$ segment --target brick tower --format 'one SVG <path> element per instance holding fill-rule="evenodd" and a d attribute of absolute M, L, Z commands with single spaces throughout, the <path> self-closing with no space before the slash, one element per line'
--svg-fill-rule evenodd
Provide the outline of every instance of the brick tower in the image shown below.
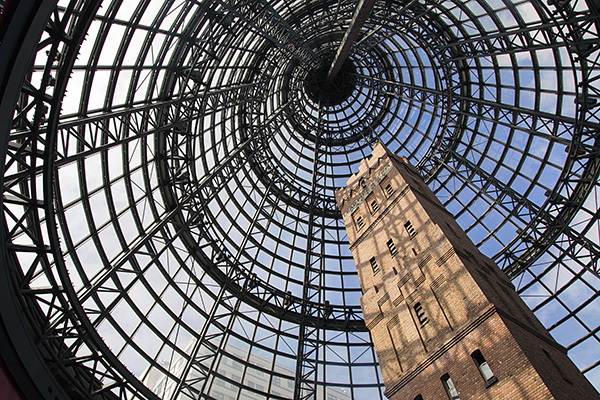
<path fill-rule="evenodd" d="M 372 335 L 386 388 L 386 396 L 392 400 L 445 399 L 600 399 L 597 392 L 566 355 L 565 349 L 557 344 L 516 293 L 509 279 L 490 259 L 482 255 L 407 161 L 391 153 L 378 143 L 370 159 L 362 161 L 359 170 L 335 196 L 343 216 L 363 291 L 361 303 L 366 323 Z"/>

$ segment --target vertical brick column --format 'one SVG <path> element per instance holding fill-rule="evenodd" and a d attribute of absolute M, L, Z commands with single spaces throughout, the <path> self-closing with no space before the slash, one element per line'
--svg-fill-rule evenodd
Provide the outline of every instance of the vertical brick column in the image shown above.
<path fill-rule="evenodd" d="M 569 359 L 564 348 L 557 344 L 516 293 L 510 281 L 492 260 L 481 254 L 408 162 L 377 143 L 370 158 L 362 161 L 358 172 L 348 180 L 347 187 L 338 190 L 336 196 L 346 227 L 363 292 L 361 303 L 366 324 L 372 335 L 386 387 L 386 396 L 393 400 L 430 399 L 571 399 L 575 398 L 600 399 L 597 392 Z"/>

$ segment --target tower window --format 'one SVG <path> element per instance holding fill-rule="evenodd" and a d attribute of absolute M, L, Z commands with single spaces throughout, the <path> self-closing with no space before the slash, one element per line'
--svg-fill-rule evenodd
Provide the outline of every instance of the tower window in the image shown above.
<path fill-rule="evenodd" d="M 441 378 L 443 384 L 449 399 L 452 400 L 460 400 L 460 398 L 457 390 L 454 384 L 449 375 L 449 374 L 445 373 Z"/>
<path fill-rule="evenodd" d="M 419 394 L 413 399 L 416 400 L 423 400 L 423 398 L 421 394 Z"/>
<path fill-rule="evenodd" d="M 426 315 L 420 302 L 417 302 L 413 307 L 418 320 L 422 327 L 426 322 L 427 324 L 428 320 L 428 319 Z"/>
<path fill-rule="evenodd" d="M 376 200 L 373 200 L 371 203 L 371 208 L 373 213 L 377 212 L 379 210 L 379 206 Z"/>
<path fill-rule="evenodd" d="M 392 257 L 396 255 L 398 252 L 392 239 L 389 239 L 387 243 L 388 248 Z"/>
<path fill-rule="evenodd" d="M 565 374 L 563 370 L 550 354 L 549 352 L 544 349 L 542 349 L 545 354 L 551 363 L 557 370 L 563 379 L 567 382 L 571 384 L 573 384 L 572 380 Z"/>
<path fill-rule="evenodd" d="M 471 355 L 471 356 L 479 370 L 483 378 L 486 383 L 486 388 L 492 385 L 498 381 L 498 377 L 495 377 L 491 369 L 482 354 L 480 350 L 475 350 Z"/>
<path fill-rule="evenodd" d="M 372 266 L 373 273 L 377 273 L 379 271 L 379 267 L 376 259 L 374 258 L 376 257 L 372 257 L 370 260 L 371 268 Z"/>
<path fill-rule="evenodd" d="M 405 228 L 410 238 L 413 238 L 416 234 L 416 232 L 411 222 L 409 221 L 407 221 L 404 225 Z"/>
<path fill-rule="evenodd" d="M 358 216 L 356 220 L 356 223 L 359 229 L 361 229 L 363 228 L 365 224 L 364 220 L 362 216 Z"/>
<path fill-rule="evenodd" d="M 391 196 L 394 192 L 394 190 L 391 184 L 392 183 L 386 184 L 385 191 L 388 196 Z"/>

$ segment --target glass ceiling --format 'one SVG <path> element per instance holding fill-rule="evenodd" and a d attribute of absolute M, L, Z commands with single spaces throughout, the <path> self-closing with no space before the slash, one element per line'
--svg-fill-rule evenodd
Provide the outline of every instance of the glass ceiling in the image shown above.
<path fill-rule="evenodd" d="M 4 143 L 3 204 L 6 289 L 15 305 L 2 313 L 19 316 L 51 372 L 73 396 L 102 398 L 237 399 L 332 398 L 383 399 L 383 385 L 372 343 L 360 311 L 361 290 L 335 195 L 378 141 L 416 165 L 425 180 L 473 241 L 511 277 L 519 293 L 596 388 L 600 388 L 599 186 L 599 17 L 597 5 L 576 1 L 378 1 L 361 31 L 340 74 L 333 83 L 323 79 L 355 11 L 354 1 L 217 0 L 213 1 L 154 0 L 89 2 L 74 0 L 40 8 L 31 23 L 2 33 L 1 53 L 13 56 L 14 65 L 1 73 L 25 84 L 4 92 L 13 111 L 0 122 L 9 142 Z M 31 56 L 19 65 L 14 47 Z M 26 5 L 12 5 L 19 17 Z M 16 39 L 20 31 L 30 33 L 27 40 Z"/>

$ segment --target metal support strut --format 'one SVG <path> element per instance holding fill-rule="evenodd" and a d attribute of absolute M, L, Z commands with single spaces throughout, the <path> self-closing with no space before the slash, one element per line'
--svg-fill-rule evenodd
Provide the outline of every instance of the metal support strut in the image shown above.
<path fill-rule="evenodd" d="M 333 80 L 341 68 L 350 52 L 352 46 L 362 27 L 368 18 L 375 3 L 375 0 L 360 0 L 358 4 L 351 22 L 341 42 L 329 71 L 328 78 L 329 80 Z"/>

